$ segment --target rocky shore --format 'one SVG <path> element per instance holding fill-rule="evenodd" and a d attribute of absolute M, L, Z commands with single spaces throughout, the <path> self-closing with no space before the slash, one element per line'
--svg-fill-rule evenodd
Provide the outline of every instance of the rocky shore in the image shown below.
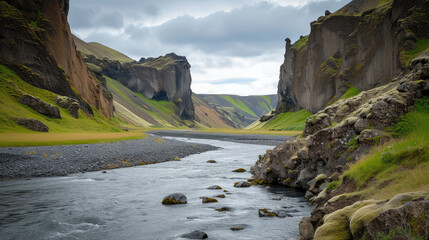
<path fill-rule="evenodd" d="M 110 143 L 71 145 L 29 147 L 8 147 L 0 148 L 0 178 L 23 178 L 34 177 L 61 176 L 73 173 L 99 170 L 150 164 L 174 160 L 178 160 L 189 155 L 217 149 L 217 147 L 203 144 L 198 144 L 166 139 L 150 135 L 143 139 L 136 140 L 120 141 Z"/>

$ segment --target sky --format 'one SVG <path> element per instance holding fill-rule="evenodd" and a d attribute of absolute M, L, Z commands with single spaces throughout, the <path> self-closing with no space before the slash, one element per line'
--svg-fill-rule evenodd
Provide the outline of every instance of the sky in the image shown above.
<path fill-rule="evenodd" d="M 136 60 L 142 57 L 158 57 L 172 52 L 182 56 L 186 56 L 191 66 L 192 83 L 191 88 L 193 92 L 201 94 L 216 94 L 255 95 L 276 94 L 279 77 L 279 69 L 284 60 L 285 46 L 285 38 L 290 38 L 294 43 L 301 36 L 309 35 L 310 23 L 329 10 L 333 12 L 347 4 L 351 0 L 143 0 L 71 0 L 68 18 L 73 34 L 87 42 L 98 42 L 119 51 Z"/>

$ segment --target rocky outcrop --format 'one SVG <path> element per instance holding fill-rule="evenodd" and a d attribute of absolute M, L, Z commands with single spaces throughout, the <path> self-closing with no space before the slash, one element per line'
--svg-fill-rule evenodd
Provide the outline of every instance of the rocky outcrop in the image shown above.
<path fill-rule="evenodd" d="M 140 61 L 122 63 L 118 61 L 113 61 L 106 58 L 101 59 L 91 55 L 86 56 L 85 61 L 101 68 L 103 74 L 117 80 L 135 92 L 139 92 L 147 98 L 161 101 L 166 100 L 175 103 L 177 115 L 182 119 L 190 120 L 194 120 L 194 106 L 192 100 L 192 92 L 190 87 L 192 79 L 190 72 L 190 65 L 185 57 L 179 56 L 173 53 L 156 58 L 140 59 Z"/>
<path fill-rule="evenodd" d="M 292 45 L 290 39 L 286 39 L 286 51 L 283 63 L 280 68 L 280 80 L 278 86 L 279 101 L 276 109 L 276 113 L 305 109 L 315 113 L 341 97 L 351 85 L 361 90 L 368 90 L 388 83 L 399 74 L 407 62 L 404 56 L 404 51 L 414 49 L 416 40 L 429 38 L 428 28 L 429 24 L 426 17 L 429 13 L 429 1 L 421 0 L 412 1 L 404 0 L 394 0 L 381 2 L 368 0 L 355 0 L 336 12 L 322 17 L 311 23 L 311 31 L 308 37 L 303 37 Z"/>
<path fill-rule="evenodd" d="M 25 81 L 39 88 L 45 89 L 60 95 L 75 99 L 79 104 L 82 110 L 88 114 L 92 114 L 91 104 L 97 108 L 107 117 L 111 117 L 113 113 L 113 107 L 111 97 L 102 84 L 98 83 L 89 72 L 85 64 L 75 48 L 69 26 L 67 21 L 68 1 L 50 1 L 46 0 L 40 1 L 9 0 L 0 2 L 0 44 L 3 48 L 0 52 L 0 64 L 6 65 L 13 70 Z"/>
<path fill-rule="evenodd" d="M 52 118 L 57 118 L 61 119 L 61 115 L 59 110 L 58 107 L 52 105 L 43 101 L 39 98 L 37 98 L 27 94 L 25 94 L 19 99 L 19 103 L 26 105 L 37 112 L 45 115 Z"/>
<path fill-rule="evenodd" d="M 429 59 L 412 64 L 408 73 L 395 78 L 389 84 L 363 92 L 356 96 L 348 99 L 343 99 L 336 103 L 329 106 L 308 118 L 302 135 L 292 137 L 272 150 L 268 150 L 265 155 L 260 157 L 251 170 L 255 177 L 255 181 L 261 184 L 268 183 L 300 188 L 307 191 L 306 197 L 310 199 L 315 200 L 321 191 L 326 187 L 326 183 L 335 180 L 344 170 L 348 168 L 348 164 L 357 161 L 368 150 L 377 143 L 380 143 L 389 138 L 389 133 L 383 132 L 385 128 L 392 125 L 398 118 L 406 113 L 412 107 L 414 98 L 419 98 L 429 93 Z"/>
<path fill-rule="evenodd" d="M 163 204 L 187 204 L 187 198 L 184 194 L 178 193 L 173 193 L 163 198 L 162 203 Z"/>
<path fill-rule="evenodd" d="M 12 119 L 19 125 L 23 126 L 30 130 L 42 132 L 47 132 L 49 131 L 49 127 L 47 125 L 42 122 L 36 119 L 17 118 Z"/>
<path fill-rule="evenodd" d="M 429 192 L 416 192 L 414 193 L 407 193 L 399 194 L 392 198 L 387 200 L 370 200 L 358 201 L 353 204 L 340 209 L 328 214 L 323 217 L 321 226 L 318 227 L 314 233 L 314 239 L 360 239 L 364 238 L 369 240 L 385 238 L 386 239 L 427 239 L 429 236 L 428 228 L 429 220 Z M 300 239 L 312 239 L 304 236 Z M 310 232 L 307 236 L 311 236 Z"/>

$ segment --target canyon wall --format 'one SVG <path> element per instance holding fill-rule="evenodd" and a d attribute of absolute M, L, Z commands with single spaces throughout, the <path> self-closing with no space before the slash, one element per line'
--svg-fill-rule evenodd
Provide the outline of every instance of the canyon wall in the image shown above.
<path fill-rule="evenodd" d="M 113 116 L 113 107 L 111 95 L 102 84 L 98 83 L 88 70 L 83 60 L 76 50 L 67 20 L 69 1 L 53 1 L 43 0 L 37 1 L 9 0 L 0 2 L 0 44 L 1 48 L 0 55 L 0 63 L 10 67 L 25 81 L 37 87 L 48 90 L 60 95 L 68 96 L 77 100 L 82 110 L 88 114 L 92 114 L 91 104 L 101 111 L 107 117 Z"/>
<path fill-rule="evenodd" d="M 316 21 L 311 23 L 311 33 L 292 44 L 290 39 L 286 39 L 286 51 L 284 61 L 280 68 L 280 80 L 278 86 L 278 92 L 279 100 L 276 111 L 277 113 L 307 109 L 313 114 L 340 98 L 351 85 L 362 91 L 386 84 L 399 74 L 406 62 L 402 52 L 414 48 L 416 39 L 427 39 L 427 33 L 424 29 L 427 24 L 426 16 L 419 13 L 422 8 L 427 5 L 427 1 L 419 0 L 414 1 L 402 0 L 386 1 L 382 2 L 369 0 L 355 0 L 330 15 L 328 11 Z"/>

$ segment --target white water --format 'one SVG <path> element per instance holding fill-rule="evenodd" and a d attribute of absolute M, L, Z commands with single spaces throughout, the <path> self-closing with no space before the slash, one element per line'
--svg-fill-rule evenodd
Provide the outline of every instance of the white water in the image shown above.
<path fill-rule="evenodd" d="M 183 158 L 181 162 L 175 161 L 136 167 L 111 170 L 106 173 L 94 172 L 75 174 L 65 177 L 36 178 L 29 180 L 11 180 L 0 182 L 0 239 L 176 239 L 182 234 L 197 230 L 205 231 L 211 239 L 295 239 L 299 236 L 298 224 L 301 217 L 310 215 L 311 206 L 304 201 L 301 193 L 279 187 L 253 186 L 249 188 L 233 188 L 234 182 L 251 178 L 250 173 L 234 173 L 230 171 L 240 167 L 250 169 L 260 154 L 265 153 L 269 146 L 244 144 L 212 140 L 192 139 L 179 140 L 210 144 L 223 148 Z M 269 208 L 293 210 L 292 217 L 280 218 L 259 218 L 258 208 Z M 176 192 L 184 193 L 188 199 L 188 205 L 161 205 L 164 196 Z M 224 199 L 218 198 L 219 202 L 203 204 L 200 197 L 222 194 L 224 190 L 207 190 L 211 185 L 218 185 L 229 191 Z M 225 212 L 218 212 L 214 210 L 224 206 L 231 207 L 233 211 Z M 233 226 L 242 226 L 246 228 L 241 231 L 230 231 Z M 216 160 L 214 164 L 206 162 L 211 159 Z"/>

